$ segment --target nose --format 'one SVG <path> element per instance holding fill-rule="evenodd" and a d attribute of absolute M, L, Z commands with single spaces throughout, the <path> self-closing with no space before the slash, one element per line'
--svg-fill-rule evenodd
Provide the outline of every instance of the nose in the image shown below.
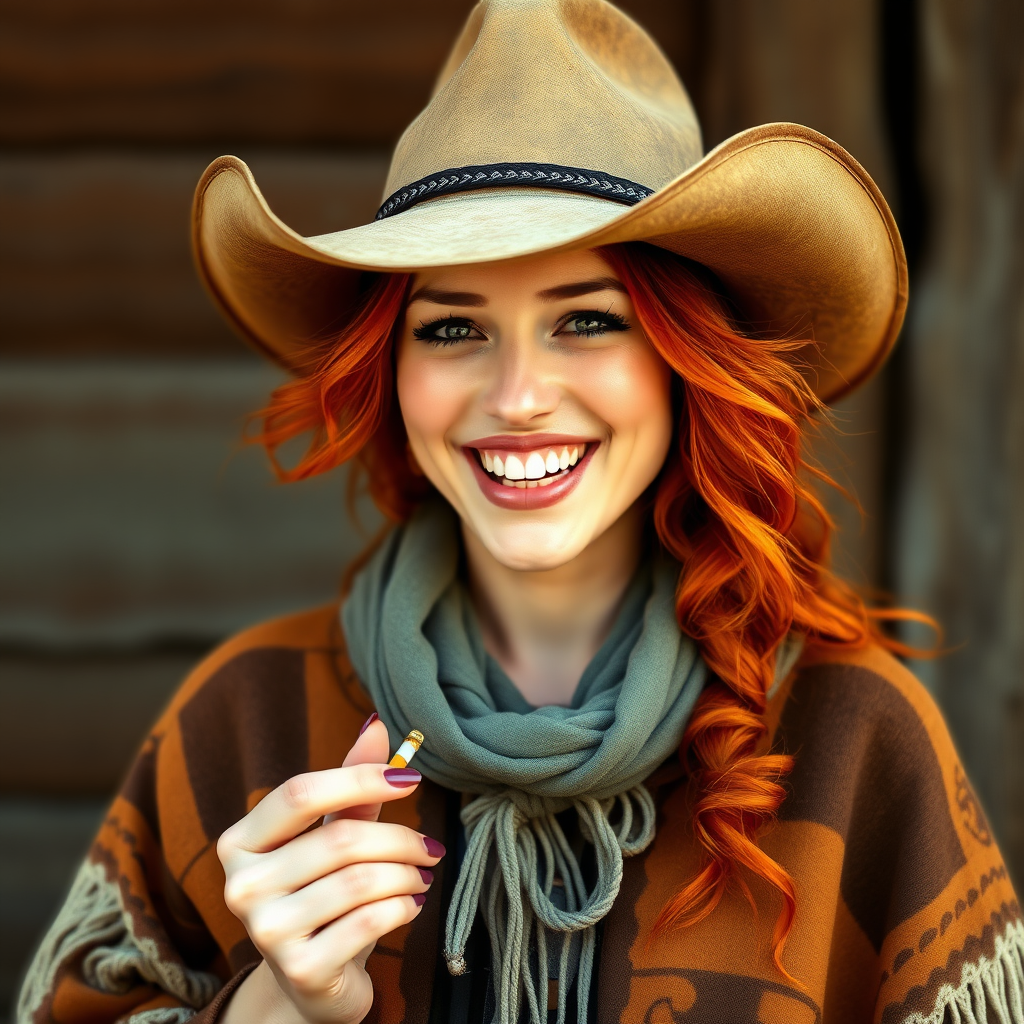
<path fill-rule="evenodd" d="M 543 372 L 542 359 L 531 337 L 504 339 L 498 347 L 497 357 L 493 364 L 493 375 L 483 395 L 483 411 L 510 426 L 529 426 L 536 420 L 553 412 L 559 404 L 561 392 L 557 382 Z"/>

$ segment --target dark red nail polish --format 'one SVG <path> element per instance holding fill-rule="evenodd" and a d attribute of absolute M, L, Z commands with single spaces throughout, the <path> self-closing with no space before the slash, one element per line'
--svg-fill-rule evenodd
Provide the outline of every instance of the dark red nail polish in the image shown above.
<path fill-rule="evenodd" d="M 360 728 L 359 735 L 363 734 L 369 726 L 379 718 L 377 712 L 373 712 Z"/>
<path fill-rule="evenodd" d="M 424 837 L 423 841 L 429 857 L 438 858 L 442 857 L 446 854 L 446 850 L 445 846 L 436 840 L 430 837 Z"/>
<path fill-rule="evenodd" d="M 426 893 L 419 893 L 417 894 L 413 894 L 412 897 L 417 906 L 421 906 L 425 903 L 426 899 Z"/>
<path fill-rule="evenodd" d="M 418 868 L 419 873 L 423 882 L 428 885 L 432 883 L 434 879 L 433 872 L 427 869 L 420 867 L 422 868 Z"/>
<path fill-rule="evenodd" d="M 383 776 L 390 785 L 398 787 L 407 787 L 415 785 L 421 781 L 422 777 L 418 771 L 407 768 L 388 768 L 383 771 Z"/>

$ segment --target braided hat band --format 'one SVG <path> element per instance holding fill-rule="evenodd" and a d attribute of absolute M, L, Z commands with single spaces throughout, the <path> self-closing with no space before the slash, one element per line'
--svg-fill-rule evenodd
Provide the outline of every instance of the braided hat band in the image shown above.
<path fill-rule="evenodd" d="M 410 208 L 420 202 L 446 195 L 494 187 L 531 187 L 553 189 L 597 196 L 631 206 L 653 194 L 655 190 L 624 178 L 598 171 L 547 163 L 518 162 L 481 165 L 452 168 L 427 176 L 402 187 L 387 198 L 376 214 L 375 220 L 379 221 Z"/>

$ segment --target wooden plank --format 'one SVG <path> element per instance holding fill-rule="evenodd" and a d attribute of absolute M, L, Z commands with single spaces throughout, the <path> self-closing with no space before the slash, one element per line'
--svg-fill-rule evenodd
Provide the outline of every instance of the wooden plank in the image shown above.
<path fill-rule="evenodd" d="M 0 10 L 0 141 L 6 144 L 149 142 L 153 143 L 240 142 L 386 144 L 392 142 L 423 105 L 453 37 L 471 5 L 470 0 L 441 0 L 427 5 L 415 0 L 390 0 L 386 7 L 321 0 L 260 0 L 205 3 L 200 0 L 153 0 L 144 4 L 104 0 L 83 7 L 69 0 L 8 0 Z"/>
<path fill-rule="evenodd" d="M 0 1021 L 6 1021 L 8 1008 L 12 1008 L 20 978 L 52 917 L 56 914 L 77 868 L 101 820 L 105 802 L 92 800 L 35 800 L 0 798 L 0 971 Z"/>
<path fill-rule="evenodd" d="M 334 0 L 223 0 L 215 5 L 195 0 L 155 0 L 139 5 L 124 0 L 99 0 L 85 8 L 69 0 L 7 0 L 0 8 L 0 143 L 11 145 L 63 143 L 292 143 L 381 145 L 392 143 L 425 103 L 437 73 L 472 4 L 470 0 L 391 0 L 385 5 L 339 3 Z M 634 0 L 624 5 L 653 30 L 668 52 L 691 44 L 692 36 L 681 28 L 684 6 L 660 0 Z"/>
<path fill-rule="evenodd" d="M 193 268 L 189 244 L 189 214 L 194 186 L 216 150 L 196 150 L 151 153 L 101 152 L 0 155 L 0 355 L 27 357 L 116 354 L 140 357 L 242 355 L 243 349 L 203 291 Z M 379 204 L 388 160 L 383 153 L 278 152 L 254 149 L 239 153 L 249 161 L 272 208 L 300 233 L 311 234 L 337 230 L 371 220 Z"/>
<path fill-rule="evenodd" d="M 204 650 L 200 649 L 144 653 L 94 652 L 45 653 L 39 652 L 0 652 L 0 705 L 5 710 L 0 718 L 0 794 L 24 796 L 107 797 L 116 790 L 141 741 L 180 682 L 201 657 Z"/>
<path fill-rule="evenodd" d="M 344 511 L 342 473 L 285 488 L 275 485 L 260 450 L 238 448 L 244 415 L 260 407 L 281 375 L 254 359 L 250 361 L 173 363 L 7 363 L 0 366 L 0 476 L 7 482 L 0 495 L 5 534 L 18 540 L 0 547 L 0 644 L 9 647 L 136 647 L 170 642 L 208 643 L 268 615 L 328 600 L 336 593 L 340 570 L 365 541 Z"/>

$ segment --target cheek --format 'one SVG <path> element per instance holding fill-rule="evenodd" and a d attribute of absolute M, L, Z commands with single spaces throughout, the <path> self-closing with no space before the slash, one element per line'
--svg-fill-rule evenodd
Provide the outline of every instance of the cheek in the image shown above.
<path fill-rule="evenodd" d="M 446 361 L 420 358 L 406 344 L 399 349 L 396 378 L 397 395 L 402 416 L 411 441 L 419 441 L 427 446 L 443 442 L 446 434 L 458 420 L 466 401 L 465 388 L 460 387 L 457 376 Z"/>
<path fill-rule="evenodd" d="M 624 439 L 631 435 L 645 443 L 660 467 L 672 431 L 671 370 L 652 348 L 645 346 L 614 350 L 579 383 L 589 406 L 615 433 Z"/>

